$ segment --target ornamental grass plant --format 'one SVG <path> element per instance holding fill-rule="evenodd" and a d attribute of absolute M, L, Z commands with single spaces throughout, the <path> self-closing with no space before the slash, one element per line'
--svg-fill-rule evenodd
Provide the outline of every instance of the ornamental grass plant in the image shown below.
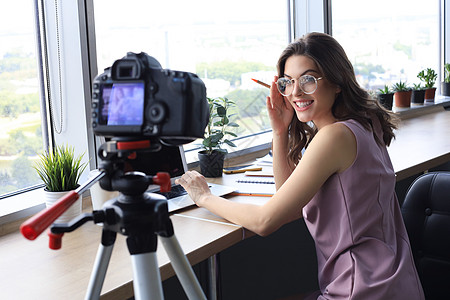
<path fill-rule="evenodd" d="M 74 148 L 67 145 L 60 145 L 40 155 L 38 160 L 34 166 L 33 166 L 44 183 L 47 191 L 53 192 L 68 191 L 76 189 L 81 175 L 87 166 L 87 163 L 82 163 L 81 161 L 84 154 L 75 157 Z"/>

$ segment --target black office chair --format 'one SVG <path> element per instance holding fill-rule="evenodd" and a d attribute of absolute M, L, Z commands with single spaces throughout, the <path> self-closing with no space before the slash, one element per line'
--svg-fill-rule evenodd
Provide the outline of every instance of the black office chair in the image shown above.
<path fill-rule="evenodd" d="M 415 180 L 408 189 L 402 208 L 402 213 L 411 244 L 413 254 L 415 262 L 427 300 L 436 299 L 449 299 L 450 291 L 450 172 L 434 172 L 422 175 Z"/>

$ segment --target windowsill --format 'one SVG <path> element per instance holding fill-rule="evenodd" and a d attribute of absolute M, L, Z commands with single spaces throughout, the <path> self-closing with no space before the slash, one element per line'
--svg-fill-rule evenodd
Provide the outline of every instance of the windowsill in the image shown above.
<path fill-rule="evenodd" d="M 2 215 L 0 217 L 0 225 L 12 222 L 32 215 L 40 211 L 45 207 L 42 188 L 37 188 L 39 189 L 32 190 L 0 200 L 0 211 Z"/>
<path fill-rule="evenodd" d="M 238 163 L 249 161 L 248 156 L 255 156 L 254 158 L 258 157 L 257 153 L 267 151 L 271 148 L 272 135 L 271 131 L 233 141 L 236 144 L 237 148 L 228 147 L 224 147 L 228 152 L 225 159 L 225 165 L 228 166 L 231 164 L 240 164 Z M 199 166 L 198 157 L 198 153 L 201 149 L 199 148 L 186 151 L 185 154 L 189 169 L 195 168 Z"/>
<path fill-rule="evenodd" d="M 438 95 L 434 102 L 426 102 L 423 104 L 412 104 L 411 107 L 405 108 L 401 108 L 393 107 L 392 111 L 398 115 L 402 120 L 413 118 L 422 115 L 435 112 L 439 110 L 443 107 L 446 109 L 450 108 L 450 97 L 442 96 Z"/>

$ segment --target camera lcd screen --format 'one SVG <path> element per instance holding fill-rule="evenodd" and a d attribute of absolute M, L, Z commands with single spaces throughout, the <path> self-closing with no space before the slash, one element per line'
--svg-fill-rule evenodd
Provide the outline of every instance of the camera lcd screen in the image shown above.
<path fill-rule="evenodd" d="M 111 85 L 107 85 L 103 86 L 99 110 L 100 110 L 99 124 L 104 125 L 143 125 L 144 109 L 144 92 L 145 86 L 143 82 L 135 82 L 133 83 L 115 83 Z"/>

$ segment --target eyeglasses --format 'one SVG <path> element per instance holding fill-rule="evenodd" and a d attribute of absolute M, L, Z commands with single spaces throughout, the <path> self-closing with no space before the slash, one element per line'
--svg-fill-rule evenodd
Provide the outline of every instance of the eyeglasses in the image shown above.
<path fill-rule="evenodd" d="M 323 78 L 324 77 L 316 78 L 311 75 L 304 75 L 298 78 L 298 84 L 303 93 L 307 94 L 311 94 L 315 92 L 317 88 L 317 81 Z M 295 80 L 282 77 L 277 80 L 277 87 L 280 93 L 284 96 L 289 96 L 293 93 Z"/>

